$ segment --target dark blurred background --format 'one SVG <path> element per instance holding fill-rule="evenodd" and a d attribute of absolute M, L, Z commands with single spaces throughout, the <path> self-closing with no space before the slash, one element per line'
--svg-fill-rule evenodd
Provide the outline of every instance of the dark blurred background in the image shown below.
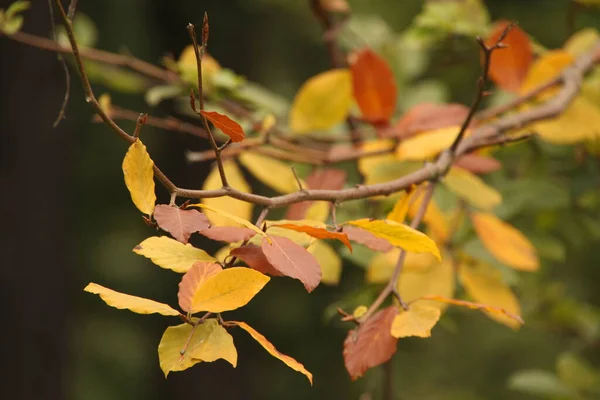
<path fill-rule="evenodd" d="M 67 399 L 90 400 L 127 399 L 357 399 L 365 392 L 378 399 L 382 372 L 376 369 L 357 382 L 351 382 L 344 368 L 341 350 L 347 327 L 324 318 L 324 308 L 359 286 L 364 270 L 348 263 L 339 287 L 321 287 L 309 296 L 295 280 L 278 280 L 234 317 L 242 318 L 268 337 L 280 350 L 300 360 L 316 377 L 312 389 L 303 377 L 274 359 L 243 333 L 233 332 L 240 356 L 237 370 L 222 361 L 199 364 L 185 372 L 173 373 L 166 380 L 159 367 L 156 348 L 168 321 L 162 316 L 143 316 L 106 307 L 98 298 L 81 292 L 90 280 L 124 292 L 175 304 L 178 275 L 156 267 L 130 250 L 152 233 L 131 203 L 122 178 L 121 162 L 126 146 L 105 127 L 91 122 L 92 110 L 86 105 L 75 73 L 65 122 L 52 129 L 65 89 L 64 72 L 55 54 L 0 38 L 0 172 L 3 195 L 0 200 L 2 223 L 0 285 L 2 385 L 0 399 Z M 205 10 L 211 15 L 210 53 L 225 67 L 290 99 L 305 79 L 330 67 L 318 24 L 305 1 L 257 0 L 202 1 L 80 0 L 77 9 L 92 18 L 99 33 L 96 47 L 117 52 L 125 49 L 138 57 L 158 64 L 165 53 L 178 54 L 190 43 L 185 27 L 188 22 L 200 24 Z M 403 340 L 394 359 L 394 377 L 399 399 L 533 399 L 508 389 L 507 380 L 514 371 L 530 368 L 553 370 L 557 355 L 569 348 L 579 333 L 544 323 L 528 325 L 516 333 L 475 313 L 450 313 L 449 321 L 428 340 Z M 547 48 L 559 47 L 569 35 L 570 0 L 486 0 L 491 19 L 513 19 Z M 600 305 L 597 238 L 583 233 L 578 246 L 565 241 L 565 258 L 545 265 L 542 274 L 549 282 L 560 281 L 557 297 L 572 296 L 592 308 Z M 185 135 L 146 127 L 143 132 L 155 162 L 180 186 L 199 188 L 210 166 L 186 164 L 183 152 L 188 148 L 202 149 L 205 144 Z M 452 54 L 450 66 L 428 71 L 444 82 L 443 101 L 470 102 L 478 69 L 476 46 L 470 44 Z M 398 34 L 407 28 L 422 8 L 422 0 L 350 0 L 355 15 L 369 15 Z M 25 14 L 23 31 L 47 37 L 51 29 L 47 2 L 36 0 Z M 142 95 L 113 93 L 113 102 L 129 109 L 163 116 L 172 111 L 168 104 L 152 108 L 146 104 Z M 577 14 L 574 27 L 598 26 L 598 11 Z M 599 366 L 598 346 L 586 344 L 583 356 Z M 158 188 L 159 200 L 168 201 L 165 191 Z M 0 0 L 0 8 L 5 8 L 11 1 Z M 108 90 L 96 84 L 98 93 Z M 537 281 L 528 285 L 540 290 Z"/>

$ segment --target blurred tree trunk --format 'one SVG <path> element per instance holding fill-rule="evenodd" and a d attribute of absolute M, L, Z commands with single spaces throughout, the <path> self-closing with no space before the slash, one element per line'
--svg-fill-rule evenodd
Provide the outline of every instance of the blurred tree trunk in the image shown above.
<path fill-rule="evenodd" d="M 0 99 L 0 179 L 3 189 L 0 205 L 4 233 L 0 245 L 2 264 L 0 271 L 0 310 L 3 320 L 0 336 L 0 353 L 4 364 L 2 398 L 11 399 L 65 399 L 65 361 L 68 355 L 66 343 L 68 268 L 66 253 L 65 219 L 66 195 L 65 187 L 67 144 L 66 125 L 64 121 L 57 130 L 52 128 L 64 91 L 64 76 L 55 55 L 0 38 Z M 27 11 L 25 31 L 45 36 L 50 30 L 49 9 L 38 4 Z M 12 1 L 0 0 L 0 8 L 6 8 Z"/>

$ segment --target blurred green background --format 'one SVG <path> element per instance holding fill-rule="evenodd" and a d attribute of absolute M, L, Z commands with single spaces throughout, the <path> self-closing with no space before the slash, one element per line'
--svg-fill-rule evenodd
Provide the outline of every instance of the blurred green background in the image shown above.
<path fill-rule="evenodd" d="M 122 178 L 121 162 L 126 147 L 104 126 L 91 123 L 92 111 L 85 103 L 79 83 L 74 79 L 66 121 L 51 129 L 64 93 L 64 75 L 55 55 L 0 38 L 0 94 L 2 101 L 0 124 L 0 161 L 3 191 L 0 207 L 4 219 L 0 295 L 3 320 L 0 347 L 3 362 L 2 399 L 117 399 L 375 399 L 381 396 L 382 370 L 372 370 L 360 381 L 351 382 L 343 366 L 342 345 L 348 326 L 324 317 L 325 308 L 361 287 L 364 269 L 347 261 L 339 287 L 322 286 L 309 296 L 297 281 L 278 279 L 240 312 L 232 312 L 231 318 L 247 321 L 284 352 L 300 360 L 316 377 L 312 389 L 303 377 L 270 356 L 243 332 L 233 332 L 240 359 L 236 370 L 223 361 L 203 363 L 165 379 L 159 367 L 156 348 L 169 320 L 159 316 L 142 316 L 106 307 L 98 298 L 81 292 L 90 280 L 124 292 L 175 304 L 179 276 L 156 267 L 130 250 L 152 233 L 131 203 Z M 547 399 L 600 399 L 599 392 L 557 387 L 588 373 L 598 385 L 600 322 L 600 258 L 597 248 L 600 243 L 600 168 L 596 159 L 578 160 L 576 148 L 557 148 L 536 141 L 500 153 L 508 171 L 490 179 L 508 198 L 504 216 L 546 245 L 541 272 L 515 279 L 516 290 L 522 301 L 526 325 L 517 333 L 474 312 L 450 311 L 429 340 L 403 339 L 392 362 L 397 399 L 479 400 L 540 398 L 511 389 L 507 383 L 513 374 L 523 370 L 547 370 L 519 378 L 549 393 Z M 189 42 L 186 23 L 200 24 L 205 10 L 211 15 L 210 53 L 224 66 L 290 100 L 305 79 L 330 67 L 319 26 L 305 0 L 164 1 L 124 0 L 80 1 L 77 9 L 93 19 L 98 31 L 97 47 L 112 51 L 126 51 L 157 64 L 167 52 L 177 56 Z M 400 104 L 403 109 L 422 100 L 470 102 L 479 68 L 476 43 L 470 39 L 452 34 L 436 41 L 423 64 L 408 72 L 417 60 L 393 53 L 383 42 L 401 39 L 423 8 L 422 0 L 350 0 L 358 30 L 370 44 L 380 45 L 398 69 L 410 75 L 401 85 Z M 518 21 L 523 29 L 548 48 L 560 47 L 573 28 L 600 27 L 600 12 L 590 7 L 572 17 L 570 0 L 486 0 L 491 20 L 502 18 Z M 144 138 L 156 163 L 181 187 L 200 187 L 210 165 L 187 165 L 184 155 L 187 149 L 207 149 L 206 143 L 185 135 L 145 127 Z M 164 116 L 175 111 L 170 101 L 151 108 L 141 95 L 112 92 L 113 103 L 129 109 Z M 37 0 L 26 14 L 23 31 L 46 36 L 50 29 L 47 3 Z M 197 239 L 195 244 L 212 251 L 215 246 Z M 544 178 L 559 183 L 547 185 L 533 186 Z M 165 191 L 158 189 L 159 201 L 168 202 Z M 522 181 L 518 190 L 512 185 L 514 175 Z M 110 89 L 96 84 L 98 94 Z M 0 9 L 11 2 L 1 0 Z"/>

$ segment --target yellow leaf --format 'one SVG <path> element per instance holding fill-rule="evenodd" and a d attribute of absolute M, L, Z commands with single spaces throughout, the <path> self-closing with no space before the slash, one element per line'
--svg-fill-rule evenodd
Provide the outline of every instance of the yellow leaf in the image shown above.
<path fill-rule="evenodd" d="M 361 318 L 368 310 L 367 306 L 361 305 L 357 307 L 355 307 L 357 308 L 353 311 L 352 316 L 357 319 Z"/>
<path fill-rule="evenodd" d="M 425 214 L 423 218 L 423 223 L 426 224 L 429 229 L 432 236 L 437 243 L 445 243 L 449 240 L 450 230 L 448 222 L 445 216 L 433 198 L 429 203 Z M 415 201 L 409 209 L 408 215 L 412 218 L 414 218 L 420 206 L 419 201 Z"/>
<path fill-rule="evenodd" d="M 202 311 L 207 311 L 216 313 L 233 310 L 246 305 L 266 284 L 271 278 L 253 269 L 241 267 L 232 267 L 224 270 L 206 280 L 198 289 L 192 299 L 192 313 L 196 313 Z"/>
<path fill-rule="evenodd" d="M 399 314 L 394 317 L 391 329 L 391 334 L 396 338 L 400 338 L 414 336 L 426 338 L 431 336 L 431 330 L 436 324 L 440 318 L 441 312 L 439 308 L 434 307 L 418 303 L 412 303 L 408 310 L 401 310 Z"/>
<path fill-rule="evenodd" d="M 322 201 L 315 201 L 310 206 L 307 211 L 305 217 L 306 219 L 324 222 L 328 219 L 330 212 L 330 203 Z"/>
<path fill-rule="evenodd" d="M 195 327 L 189 324 L 185 324 L 169 327 L 165 330 L 158 347 L 159 363 L 166 377 L 171 372 L 182 371 L 200 362 L 212 362 L 222 358 L 227 361 L 235 368 L 237 364 L 237 352 L 231 335 L 220 325 L 216 319 L 212 318 L 205 321 Z"/>
<path fill-rule="evenodd" d="M 384 220 L 371 220 L 366 218 L 347 222 L 346 223 L 363 229 L 378 237 L 386 240 L 395 246 L 400 247 L 409 252 L 423 253 L 426 252 L 434 255 L 441 260 L 441 256 L 438 248 L 434 241 L 421 232 L 403 224 L 398 223 L 394 221 Z"/>
<path fill-rule="evenodd" d="M 381 164 L 387 162 L 393 162 L 396 158 L 391 151 L 386 154 L 359 158 L 357 162 L 358 169 L 361 174 L 366 177 Z M 387 140 L 378 140 L 365 142 L 361 144 L 361 149 L 365 152 L 373 152 L 381 150 L 390 150 L 394 148 L 395 144 L 394 140 L 389 139 Z"/>
<path fill-rule="evenodd" d="M 369 263 L 366 276 L 366 281 L 369 283 L 386 283 L 391 277 L 398 260 L 400 253 L 400 249 L 395 248 L 386 253 L 376 253 Z M 425 271 L 431 266 L 438 263 L 437 259 L 431 253 L 407 253 L 403 267 L 403 271 L 411 270 L 420 271 Z"/>
<path fill-rule="evenodd" d="M 330 285 L 337 285 L 340 279 L 342 270 L 342 262 L 338 254 L 331 246 L 324 242 L 320 241 L 316 241 L 311 245 L 307 249 L 316 259 L 321 268 L 322 273 L 321 282 Z"/>
<path fill-rule="evenodd" d="M 122 167 L 126 185 L 130 193 L 132 200 L 137 208 L 144 214 L 151 215 L 154 209 L 156 200 L 155 191 L 155 186 L 153 178 L 153 168 L 154 164 L 149 155 L 144 144 L 138 138 L 129 148 L 123 161 Z"/>
<path fill-rule="evenodd" d="M 416 194 L 419 189 L 415 187 L 411 187 L 405 192 L 401 196 L 395 204 L 391 212 L 387 215 L 387 219 L 400 223 L 404 223 L 410 206 L 414 203 L 416 206 L 419 198 Z"/>
<path fill-rule="evenodd" d="M 98 98 L 98 102 L 102 111 L 108 115 L 110 115 L 112 111 L 112 107 L 111 98 L 110 94 L 106 93 L 104 93 Z"/>
<path fill-rule="evenodd" d="M 184 273 L 188 271 L 195 262 L 202 261 L 214 261 L 215 259 L 209 255 L 203 250 L 194 247 L 190 244 L 184 244 L 178 241 L 165 236 L 160 237 L 149 237 L 133 249 L 135 253 L 151 259 L 157 265 L 163 268 L 172 270 L 179 273 Z"/>
<path fill-rule="evenodd" d="M 229 213 L 221 209 L 219 209 L 201 203 L 193 204 L 187 207 L 198 207 L 207 210 L 211 211 L 221 216 L 229 219 L 237 223 L 237 224 L 245 226 L 247 228 L 252 230 L 258 234 L 266 238 L 270 243 L 270 238 L 260 229 L 250 222 L 239 217 L 235 215 Z"/>
<path fill-rule="evenodd" d="M 84 289 L 84 291 L 95 294 L 98 294 L 105 303 L 110 306 L 119 309 L 126 309 L 139 314 L 152 314 L 156 313 L 167 316 L 178 316 L 180 313 L 166 304 L 157 302 L 152 300 L 117 292 L 102 286 L 94 283 L 89 283 Z"/>
<path fill-rule="evenodd" d="M 189 84 L 197 86 L 198 75 L 197 72 L 197 64 L 195 52 L 192 45 L 188 45 L 182 52 L 177 62 L 177 68 L 183 80 Z M 214 85 L 214 79 L 216 75 L 221 69 L 220 64 L 211 56 L 207 53 L 204 53 L 202 60 L 202 77 L 203 89 L 208 89 L 209 93 L 211 91 Z"/>
<path fill-rule="evenodd" d="M 432 264 L 425 268 L 416 268 L 404 269 L 400 275 L 397 288 L 402 297 L 405 302 L 409 303 L 425 296 L 431 295 L 435 295 L 447 297 L 453 297 L 455 288 L 455 279 L 454 270 L 451 255 L 445 254 L 442 263 L 437 262 Z M 422 303 L 428 305 L 442 309 L 447 305 L 433 301 L 427 301 Z"/>
<path fill-rule="evenodd" d="M 416 171 L 422 168 L 422 163 L 413 161 L 384 160 L 365 175 L 365 184 L 370 185 L 388 182 L 404 176 Z M 383 196 L 379 197 L 383 199 Z"/>
<path fill-rule="evenodd" d="M 341 122 L 347 117 L 353 102 L 351 72 L 347 69 L 338 69 L 324 72 L 312 77 L 304 83 L 297 93 L 293 102 L 290 114 L 290 128 L 297 133 L 305 133 L 317 130 L 326 130 Z"/>
<path fill-rule="evenodd" d="M 529 240 L 519 231 L 511 225 L 501 220 L 492 214 L 475 212 L 471 214 L 474 229 L 488 251 L 497 259 L 503 263 L 516 269 L 526 271 L 536 271 L 539 267 L 539 260 L 536 250 Z"/>
<path fill-rule="evenodd" d="M 563 50 L 552 50 L 554 51 L 549 51 L 536 60 L 529 70 L 526 78 L 521 88 L 521 93 L 525 94 L 550 81 L 557 77 L 568 66 L 573 63 L 574 59 L 572 55 Z M 541 98 L 545 98 L 555 92 L 557 89 L 555 88 L 549 91 L 544 91 Z"/>
<path fill-rule="evenodd" d="M 513 315 L 519 316 L 521 312 L 518 300 L 509 287 L 504 283 L 498 270 L 484 263 L 463 263 L 460 267 L 459 273 L 462 284 L 465 290 L 470 297 L 477 302 L 494 307 L 500 308 Z M 520 323 L 514 319 L 507 316 L 501 313 L 486 313 L 489 317 L 516 330 L 520 327 Z"/>
<path fill-rule="evenodd" d="M 260 181 L 277 192 L 286 194 L 300 190 L 293 172 L 291 166 L 276 159 L 249 151 L 243 151 L 240 155 L 238 159 L 243 166 L 254 176 Z"/>
<path fill-rule="evenodd" d="M 572 55 L 574 58 L 584 53 L 589 50 L 600 40 L 600 36 L 597 29 L 593 28 L 585 28 L 573 34 L 565 43 L 563 47 L 565 51 Z"/>
<path fill-rule="evenodd" d="M 253 204 L 228 197 L 221 197 L 219 198 L 206 198 L 202 200 L 202 203 L 210 207 L 218 207 L 226 210 L 230 213 L 243 220 L 249 220 L 252 216 L 252 212 Z M 223 160 L 223 166 L 228 182 L 231 187 L 240 191 L 250 193 L 251 189 L 234 160 Z M 218 169 L 215 165 L 204 182 L 202 190 L 211 190 L 220 189 L 222 185 Z M 206 214 L 212 225 L 219 226 L 239 226 L 241 225 L 232 220 L 219 214 L 210 212 Z"/>
<path fill-rule="evenodd" d="M 472 205 L 484 210 L 491 210 L 502 202 L 501 194 L 491 187 L 478 177 L 466 170 L 454 166 L 442 181 L 448 188 L 448 189 Z"/>
<path fill-rule="evenodd" d="M 312 374 L 306 370 L 304 366 L 294 359 L 293 358 L 281 353 L 261 334 L 244 322 L 230 321 L 230 322 L 235 324 L 250 334 L 254 340 L 255 340 L 273 356 L 284 362 L 288 367 L 305 375 L 309 380 L 312 386 Z"/>
<path fill-rule="evenodd" d="M 458 134 L 460 130 L 460 126 L 449 126 L 451 127 L 440 128 L 425 132 L 402 141 L 396 150 L 396 157 L 400 160 L 408 160 L 417 161 L 429 159 L 435 156 L 444 150 L 450 147 Z"/>
<path fill-rule="evenodd" d="M 600 137 L 600 108 L 585 97 L 579 96 L 573 100 L 573 101 L 558 117 L 533 124 L 528 128 L 534 131 L 544 140 L 551 143 L 564 145 L 573 144 L 595 138 Z"/>

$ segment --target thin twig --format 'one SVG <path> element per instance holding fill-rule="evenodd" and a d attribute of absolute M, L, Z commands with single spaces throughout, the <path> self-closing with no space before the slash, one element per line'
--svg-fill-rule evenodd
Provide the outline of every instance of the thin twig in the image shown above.
<path fill-rule="evenodd" d="M 290 167 L 292 171 L 299 188 L 300 191 L 304 191 L 305 190 L 300 179 L 294 166 L 290 166 Z"/>

